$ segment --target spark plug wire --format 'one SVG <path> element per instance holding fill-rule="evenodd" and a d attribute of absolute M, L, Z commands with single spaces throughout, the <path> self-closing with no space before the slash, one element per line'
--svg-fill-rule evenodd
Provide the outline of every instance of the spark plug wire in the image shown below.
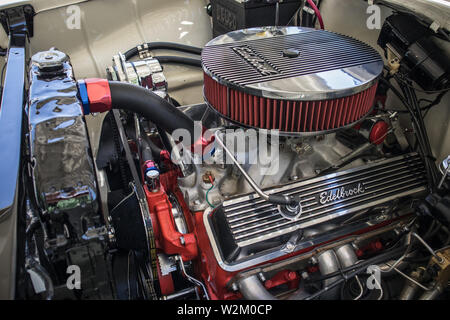
<path fill-rule="evenodd" d="M 313 10 L 319 22 L 320 28 L 323 29 L 324 29 L 324 25 L 323 20 L 321 16 L 321 14 L 315 3 L 311 0 L 307 0 L 308 3 Z"/>

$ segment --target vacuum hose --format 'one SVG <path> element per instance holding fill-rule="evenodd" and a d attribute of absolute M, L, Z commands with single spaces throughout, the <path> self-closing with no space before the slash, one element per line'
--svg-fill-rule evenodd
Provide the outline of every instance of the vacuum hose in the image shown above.
<path fill-rule="evenodd" d="M 150 42 L 152 43 L 147 43 L 142 46 L 145 46 L 147 50 L 163 49 L 183 52 L 200 55 L 202 50 L 201 48 L 182 44 L 177 43 L 165 42 Z M 139 51 L 138 47 L 135 47 L 125 52 L 125 56 L 127 60 L 128 60 L 139 53 Z"/>
<path fill-rule="evenodd" d="M 201 67 L 201 60 L 199 59 L 185 57 L 175 56 L 154 56 L 154 58 L 158 60 L 161 63 L 171 63 L 182 64 L 197 67 Z"/>

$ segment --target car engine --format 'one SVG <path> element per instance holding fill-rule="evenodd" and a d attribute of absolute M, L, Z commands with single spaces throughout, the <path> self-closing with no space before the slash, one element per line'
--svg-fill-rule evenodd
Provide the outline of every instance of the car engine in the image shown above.
<path fill-rule="evenodd" d="M 449 232 L 449 160 L 436 166 L 423 125 L 422 114 L 412 84 L 417 77 L 431 79 L 418 84 L 428 90 L 448 89 L 448 65 L 442 64 L 443 57 L 431 54 L 419 59 L 414 53 L 428 54 L 428 46 L 418 41 L 403 47 L 402 37 L 391 30 L 401 25 L 395 17 L 385 22 L 378 43 L 390 60 L 386 64 L 377 49 L 352 37 L 321 29 L 295 26 L 269 26 L 235 30 L 215 37 L 202 48 L 163 42 L 143 44 L 125 53 L 114 53 L 105 78 L 76 78 L 69 55 L 56 48 L 34 53 L 27 67 L 28 82 L 23 153 L 24 217 L 23 264 L 16 294 L 25 299 L 114 299 L 285 300 L 431 299 L 447 297 L 450 265 Z M 171 95 L 163 64 L 180 63 L 203 69 L 203 104 L 181 105 Z M 400 95 L 412 118 L 413 142 L 399 116 L 403 111 L 385 108 L 387 92 Z M 102 117 L 97 150 L 94 154 L 85 116 Z M 193 54 L 199 57 L 153 57 L 151 50 L 160 48 Z M 418 59 L 411 68 L 412 55 Z"/>

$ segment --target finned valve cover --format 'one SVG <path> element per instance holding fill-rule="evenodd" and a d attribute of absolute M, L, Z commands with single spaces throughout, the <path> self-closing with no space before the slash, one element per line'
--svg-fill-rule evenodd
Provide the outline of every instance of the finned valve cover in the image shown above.
<path fill-rule="evenodd" d="M 383 68 L 382 58 L 375 49 L 355 39 L 328 31 L 294 27 L 265 27 L 235 31 L 218 37 L 207 43 L 202 52 L 202 62 L 204 73 L 204 95 L 209 105 L 226 118 L 241 125 L 266 129 L 276 129 L 286 133 L 308 133 L 328 131 L 350 125 L 358 121 L 368 114 L 372 107 L 378 80 Z"/>
<path fill-rule="evenodd" d="M 254 193 L 229 198 L 216 208 L 206 211 L 202 217 L 217 260 L 223 269 L 230 271 L 242 269 L 244 262 L 253 260 L 250 266 L 285 255 L 286 251 L 280 250 L 297 231 L 318 228 L 323 224 L 331 224 L 336 226 L 335 231 L 346 230 L 343 234 L 349 234 L 348 229 L 354 222 L 356 226 L 362 221 L 368 221 L 370 214 L 367 210 L 401 199 L 404 207 L 409 209 L 415 198 L 422 197 L 426 189 L 426 177 L 424 165 L 418 154 L 412 153 L 375 162 L 359 167 L 291 183 L 265 190 L 268 194 L 282 194 L 299 197 L 302 211 L 295 219 L 290 219 L 281 213 L 278 207 L 262 199 Z M 304 244 L 303 248 L 312 246 L 310 238 L 304 238 Z M 353 219 L 362 212 L 366 213 L 363 219 Z M 370 222 L 364 228 L 375 225 Z"/>

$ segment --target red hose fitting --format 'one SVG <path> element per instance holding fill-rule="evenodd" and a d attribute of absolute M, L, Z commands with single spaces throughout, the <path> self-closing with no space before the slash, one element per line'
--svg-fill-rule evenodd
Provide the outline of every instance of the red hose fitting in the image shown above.
<path fill-rule="evenodd" d="M 96 112 L 105 112 L 111 110 L 112 106 L 111 93 L 109 85 L 108 80 L 104 79 L 94 78 L 86 79 L 85 78 L 84 82 L 86 86 L 87 93 L 89 101 L 89 110 L 91 113 Z"/>

